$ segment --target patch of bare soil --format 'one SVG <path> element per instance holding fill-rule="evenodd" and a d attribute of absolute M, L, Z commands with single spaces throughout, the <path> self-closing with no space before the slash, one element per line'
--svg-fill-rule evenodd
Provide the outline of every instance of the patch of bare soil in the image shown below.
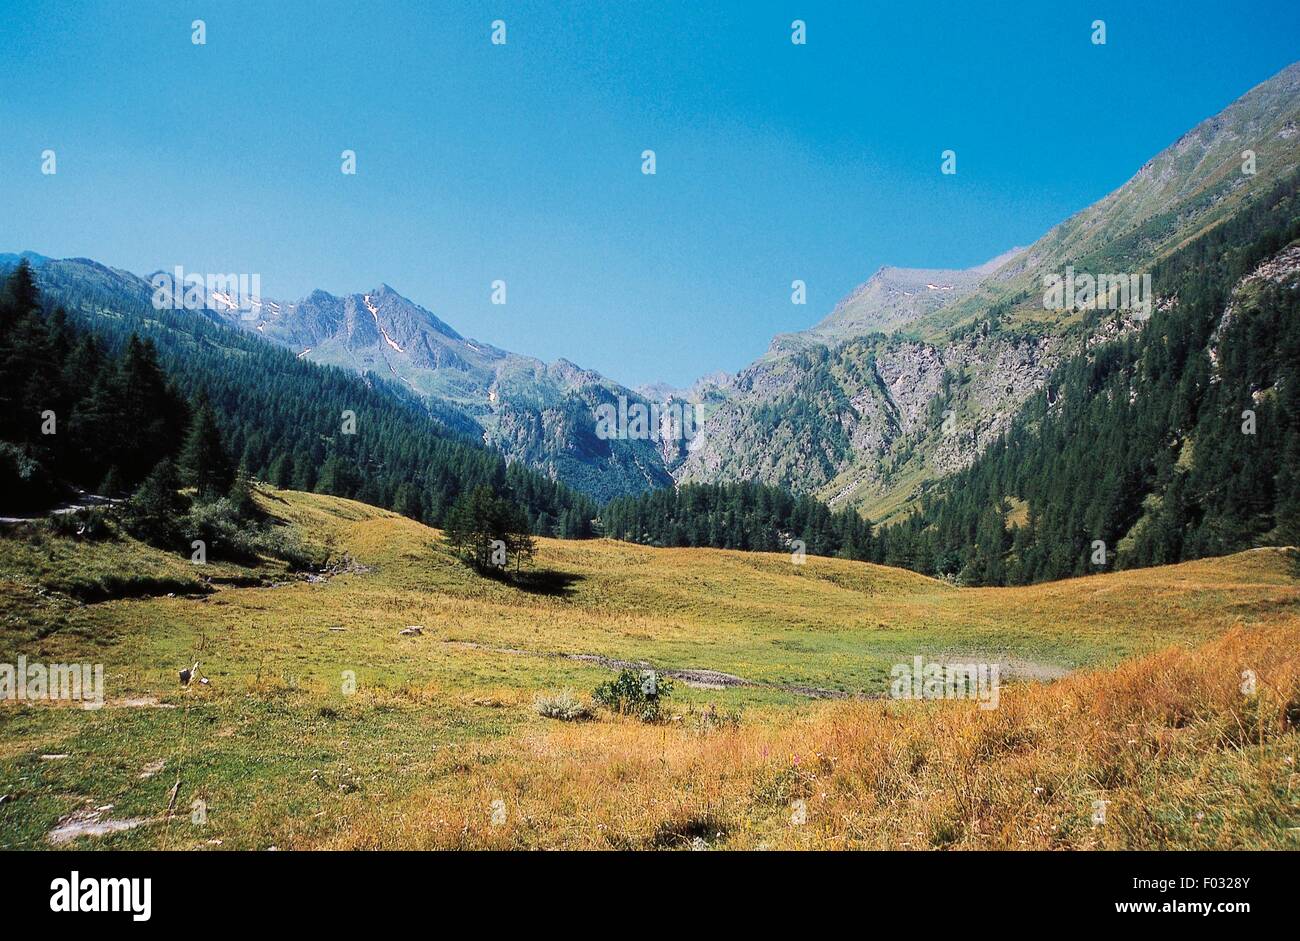
<path fill-rule="evenodd" d="M 104 708 L 149 708 L 172 709 L 176 708 L 175 704 L 161 702 L 156 696 L 143 696 L 113 700 L 109 700 L 104 703 Z"/>
<path fill-rule="evenodd" d="M 558 658 L 587 663 L 611 669 L 654 670 L 660 674 L 678 680 L 694 688 L 718 690 L 735 687 L 773 689 L 813 698 L 854 698 L 855 694 L 843 691 L 803 685 L 781 684 L 761 682 L 714 670 L 694 668 L 660 668 L 647 661 L 635 661 L 618 659 L 595 654 L 530 651 L 510 648 L 492 648 L 473 642 L 448 640 L 443 642 L 469 649 L 482 650 L 493 653 Z"/>
<path fill-rule="evenodd" d="M 131 818 L 113 819 L 106 816 L 112 805 L 75 811 L 61 818 L 55 827 L 46 836 L 46 841 L 52 845 L 61 845 L 83 837 L 97 837 L 134 828 L 146 824 L 158 822 L 158 818 Z"/>

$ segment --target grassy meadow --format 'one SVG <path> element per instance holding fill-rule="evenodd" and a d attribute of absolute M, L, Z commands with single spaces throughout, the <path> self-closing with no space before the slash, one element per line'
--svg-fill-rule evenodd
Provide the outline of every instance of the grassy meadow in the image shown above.
<path fill-rule="evenodd" d="M 39 524 L 9 528 L 0 540 L 0 662 L 104 663 L 106 707 L 0 702 L 0 848 L 45 848 L 61 823 L 124 828 L 57 844 L 77 848 L 1163 848 L 1300 847 L 1300 591 L 1291 550 L 1272 550 L 1020 588 L 961 589 L 903 570 L 830 559 L 710 550 L 660 550 L 616 542 L 540 540 L 535 571 L 518 583 L 479 576 L 442 549 L 438 532 L 391 513 L 337 498 L 260 488 L 260 504 L 332 560 L 329 575 L 308 580 L 279 566 L 198 565 L 127 539 L 78 543 Z M 598 711 L 591 721 L 563 722 L 536 714 L 535 697 L 567 688 L 582 697 L 618 672 L 613 662 L 645 662 L 678 675 L 665 722 L 648 724 Z M 916 657 L 1003 664 L 1000 708 L 982 711 L 972 701 L 902 702 L 885 699 L 890 667 Z M 196 660 L 209 683 L 181 687 L 176 672 Z M 1258 678 L 1256 693 L 1242 693 L 1243 670 Z"/>

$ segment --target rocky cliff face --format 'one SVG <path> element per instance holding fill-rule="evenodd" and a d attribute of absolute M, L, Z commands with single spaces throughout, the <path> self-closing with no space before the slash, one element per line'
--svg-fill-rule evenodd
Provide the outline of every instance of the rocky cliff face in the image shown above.
<path fill-rule="evenodd" d="M 739 374 L 733 395 L 706 423 L 700 446 L 675 470 L 677 480 L 751 479 L 821 496 L 833 504 L 871 505 L 883 497 L 917 452 L 924 452 L 926 466 L 938 476 L 963 467 L 1004 430 L 1015 407 L 1040 389 L 1066 349 L 1076 346 L 1057 337 L 996 336 L 979 330 L 943 345 L 907 340 L 846 342 L 836 348 L 761 361 Z"/>

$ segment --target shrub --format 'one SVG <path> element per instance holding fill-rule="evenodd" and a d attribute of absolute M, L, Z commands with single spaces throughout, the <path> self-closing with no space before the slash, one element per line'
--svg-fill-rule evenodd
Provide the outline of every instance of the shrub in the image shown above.
<path fill-rule="evenodd" d="M 51 513 L 48 518 L 50 531 L 56 535 L 75 539 L 94 540 L 112 539 L 116 533 L 110 521 L 108 511 L 103 508 L 79 508 L 69 512 Z"/>
<path fill-rule="evenodd" d="M 43 462 L 31 456 L 20 446 L 6 442 L 0 442 L 0 503 L 6 511 L 13 512 L 42 508 L 51 504 L 56 498 L 58 490 L 48 469 Z"/>
<path fill-rule="evenodd" d="M 537 695 L 533 705 L 539 715 L 564 721 L 584 721 L 593 718 L 593 711 L 590 705 L 579 700 L 572 690 L 567 688 L 555 693 Z"/>
<path fill-rule="evenodd" d="M 187 501 L 178 492 L 179 486 L 174 465 L 166 458 L 158 464 L 121 509 L 122 520 L 127 530 L 136 537 L 157 547 L 176 548 L 180 542 L 180 524 L 187 508 Z"/>
<path fill-rule="evenodd" d="M 215 500 L 196 502 L 184 519 L 185 541 L 203 540 L 210 558 L 224 559 L 254 566 L 262 555 L 280 559 L 296 570 L 317 567 L 325 562 L 323 556 L 302 543 L 291 529 L 249 518 L 239 510 L 237 502 L 226 496 Z"/>
<path fill-rule="evenodd" d="M 635 716 L 646 722 L 659 721 L 663 716 L 661 702 L 672 694 L 672 682 L 651 670 L 639 671 L 624 668 L 616 679 L 602 684 L 594 690 L 592 696 L 595 702 L 619 714 Z"/>
<path fill-rule="evenodd" d="M 263 553 L 283 561 L 292 569 L 300 571 L 310 569 L 318 569 L 324 566 L 329 559 L 325 552 L 302 541 L 295 531 L 286 526 L 268 524 L 259 528 L 256 542 Z"/>
<path fill-rule="evenodd" d="M 210 501 L 196 502 L 184 519 L 183 527 L 186 543 L 199 539 L 204 542 L 208 556 L 246 564 L 256 564 L 259 556 L 258 535 L 256 528 L 242 520 L 229 499 L 223 497 Z"/>

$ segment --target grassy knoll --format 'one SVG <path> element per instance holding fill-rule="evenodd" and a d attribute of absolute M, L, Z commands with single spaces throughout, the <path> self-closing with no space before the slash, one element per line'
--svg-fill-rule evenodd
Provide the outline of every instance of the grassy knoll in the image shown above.
<path fill-rule="evenodd" d="M 262 490 L 262 505 L 334 558 L 353 561 L 323 581 L 307 581 L 276 567 L 197 566 L 127 539 L 81 544 L 41 531 L 0 538 L 0 661 L 103 662 L 109 704 L 102 710 L 0 703 L 0 847 L 36 847 L 70 813 L 149 821 L 128 831 L 73 841 L 73 847 L 566 846 L 780 846 L 1295 845 L 1294 772 L 1300 589 L 1281 550 L 1013 589 L 960 589 L 902 570 L 835 560 L 709 550 L 660 550 L 607 541 L 539 541 L 538 574 L 523 587 L 478 576 L 444 552 L 434 530 L 361 504 L 316 495 Z M 563 653 L 648 661 L 661 668 L 718 670 L 752 683 L 719 689 L 678 685 L 671 704 L 681 720 L 653 726 L 612 718 L 567 725 L 534 714 L 535 695 L 568 686 L 584 694 L 613 671 Z M 818 701 L 791 690 L 796 685 L 871 697 L 884 692 L 890 666 L 916 656 L 1007 662 L 1023 679 L 1081 671 L 1051 684 L 1015 683 L 992 712 L 963 704 Z M 197 659 L 212 683 L 181 690 L 175 671 Z M 1245 663 L 1258 670 L 1262 693 L 1242 698 L 1237 677 Z M 698 717 L 708 707 L 741 714 L 739 725 L 716 727 Z M 1112 799 L 1107 827 L 1090 826 L 1094 799 Z M 804 800 L 808 822 L 792 827 L 790 804 Z M 207 824 L 190 823 L 195 799 L 207 805 Z M 506 823 L 492 823 L 492 801 L 504 800 Z M 421 636 L 398 636 L 408 624 L 424 627 Z"/>

